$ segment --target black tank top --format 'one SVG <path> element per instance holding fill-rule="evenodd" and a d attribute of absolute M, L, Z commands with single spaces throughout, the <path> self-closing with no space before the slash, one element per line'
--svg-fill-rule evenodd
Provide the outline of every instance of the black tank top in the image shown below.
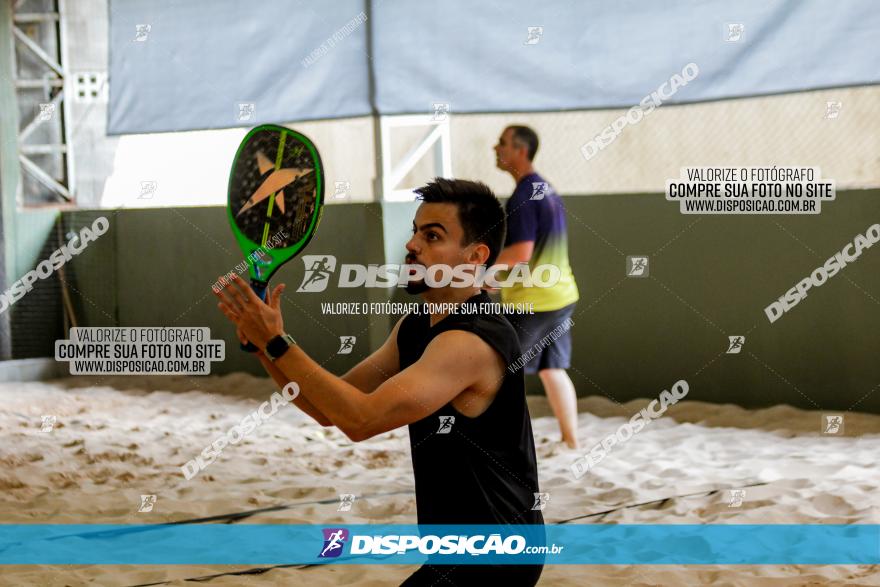
<path fill-rule="evenodd" d="M 460 413 L 449 403 L 430 415 L 409 425 L 418 519 L 418 524 L 544 524 L 542 511 L 532 509 L 539 487 L 533 434 L 525 395 L 524 376 L 521 368 L 512 373 L 508 368 L 497 394 L 488 408 L 479 417 L 471 418 Z M 514 329 L 503 315 L 459 310 L 430 327 L 430 316 L 424 313 L 408 315 L 400 325 L 397 338 L 401 371 L 416 362 L 434 337 L 447 330 L 463 330 L 476 334 L 503 357 L 505 365 L 513 364 L 520 354 L 519 343 Z M 463 303 L 474 305 L 492 301 L 484 291 Z"/>

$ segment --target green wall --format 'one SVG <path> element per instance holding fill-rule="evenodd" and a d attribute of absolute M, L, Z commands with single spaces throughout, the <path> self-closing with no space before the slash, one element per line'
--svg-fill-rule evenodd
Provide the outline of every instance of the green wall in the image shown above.
<path fill-rule="evenodd" d="M 231 234 L 224 208 L 216 207 L 109 211 L 83 211 L 70 214 L 69 220 L 78 227 L 91 223 L 96 216 L 105 215 L 110 221 L 110 230 L 73 261 L 79 291 L 77 311 L 81 325 L 158 326 L 209 326 L 213 337 L 226 340 L 227 361 L 212 365 L 212 373 L 222 374 L 236 371 L 265 372 L 253 357 L 239 350 L 233 327 L 219 311 L 211 287 L 218 277 L 234 269 L 244 259 Z M 294 294 L 304 275 L 302 260 L 296 259 L 279 270 L 272 283 L 287 283 L 288 289 L 283 306 L 286 326 L 313 358 L 333 372 L 341 372 L 368 353 L 368 348 L 380 343 L 387 331 L 387 317 L 322 315 L 320 302 L 349 301 L 378 301 L 373 293 L 361 289 L 341 290 L 328 288 L 327 294 Z M 337 256 L 337 263 L 382 262 L 381 214 L 379 204 L 353 205 L 328 207 L 308 250 Z M 357 336 L 356 348 L 351 355 L 337 355 L 339 336 Z"/>
<path fill-rule="evenodd" d="M 880 411 L 880 247 L 871 248 L 772 325 L 762 310 L 880 218 L 880 190 L 839 193 L 836 201 L 824 204 L 818 216 L 695 216 L 679 214 L 677 203 L 667 202 L 662 195 L 623 195 L 568 198 L 570 253 L 581 296 L 573 330 L 575 354 L 571 376 L 581 394 L 602 393 L 619 401 L 637 397 L 653 397 L 680 378 L 692 384 L 689 399 L 757 406 L 785 403 L 811 409 Z M 649 255 L 650 278 L 625 278 L 626 255 Z M 729 335 L 746 335 L 745 346 L 739 354 L 725 354 Z"/>
<path fill-rule="evenodd" d="M 580 395 L 602 394 L 621 402 L 637 397 L 655 397 L 679 378 L 691 383 L 689 399 L 735 403 L 750 407 L 784 403 L 811 409 L 880 411 L 880 247 L 870 249 L 772 325 L 763 309 L 875 222 L 880 222 L 880 190 L 843 192 L 817 216 L 684 216 L 660 194 L 565 197 L 569 218 L 570 256 L 582 296 L 575 314 L 572 378 Z M 218 373 L 245 370 L 260 372 L 251 358 L 235 350 L 232 329 L 217 310 L 209 288 L 215 278 L 240 262 L 222 207 L 106 211 L 112 230 L 74 260 L 82 324 L 208 326 L 228 342 L 228 360 L 213 370 Z M 290 285 L 284 306 L 286 325 L 312 357 L 339 374 L 383 341 L 394 317 L 322 316 L 320 301 L 380 301 L 393 294 L 395 300 L 408 301 L 406 294 L 387 290 L 329 289 L 326 294 L 295 294 L 304 272 L 301 260 L 293 260 L 274 279 Z M 335 254 L 339 263 L 401 263 L 415 204 L 329 205 L 309 251 Z M 625 256 L 648 255 L 651 276 L 642 279 L 625 277 Z M 354 354 L 336 355 L 339 335 L 358 335 Z M 746 336 L 741 354 L 726 354 L 729 334 Z M 67 222 L 77 227 L 90 222 L 99 212 L 69 213 Z M 530 390 L 540 390 L 536 378 L 529 378 Z"/>

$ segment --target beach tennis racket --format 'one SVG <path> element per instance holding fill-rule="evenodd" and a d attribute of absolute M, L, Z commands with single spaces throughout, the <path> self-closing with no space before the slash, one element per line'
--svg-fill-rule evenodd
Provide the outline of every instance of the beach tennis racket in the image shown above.
<path fill-rule="evenodd" d="M 232 232 L 247 261 L 251 287 L 260 298 L 265 300 L 269 281 L 274 273 L 306 247 L 317 229 L 323 208 L 324 196 L 324 171 L 317 148 L 307 137 L 293 130 L 275 125 L 261 125 L 250 130 L 241 142 L 234 159 L 229 177 L 227 211 Z M 257 348 L 250 343 L 241 347 L 254 353 Z"/>

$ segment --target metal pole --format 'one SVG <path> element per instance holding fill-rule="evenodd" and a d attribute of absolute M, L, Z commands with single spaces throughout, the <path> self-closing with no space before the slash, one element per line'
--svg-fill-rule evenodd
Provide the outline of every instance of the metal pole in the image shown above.
<path fill-rule="evenodd" d="M 2 221 L 0 228 L 0 292 L 5 291 L 9 284 L 7 276 L 16 275 L 15 258 L 17 199 L 20 183 L 20 170 L 18 156 L 18 103 L 16 93 L 14 74 L 14 43 L 12 31 L 12 5 L 8 2 L 0 2 L 0 217 Z M 8 309 L 0 314 L 0 360 L 11 359 L 11 336 Z"/>

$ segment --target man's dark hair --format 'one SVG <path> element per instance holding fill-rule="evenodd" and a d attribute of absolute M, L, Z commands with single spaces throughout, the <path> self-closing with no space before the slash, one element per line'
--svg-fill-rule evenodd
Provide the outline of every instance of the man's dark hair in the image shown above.
<path fill-rule="evenodd" d="M 452 203 L 458 207 L 458 217 L 464 233 L 462 245 L 465 246 L 477 242 L 486 244 L 491 251 L 485 265 L 489 266 L 494 263 L 503 246 L 506 229 L 506 216 L 501 204 L 489 187 L 480 182 L 439 178 L 414 191 L 424 203 Z"/>
<path fill-rule="evenodd" d="M 527 147 L 527 156 L 530 161 L 533 161 L 538 149 L 539 143 L 538 135 L 534 130 L 527 126 L 517 125 L 507 127 L 513 131 L 513 139 Z"/>

